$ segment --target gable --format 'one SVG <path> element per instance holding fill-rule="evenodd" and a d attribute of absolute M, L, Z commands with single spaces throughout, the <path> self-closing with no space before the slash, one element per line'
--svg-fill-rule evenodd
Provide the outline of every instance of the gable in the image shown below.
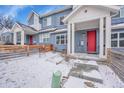
<path fill-rule="evenodd" d="M 12 32 L 16 32 L 21 31 L 23 30 L 21 26 L 16 23 L 15 23 L 12 29 Z"/>
<path fill-rule="evenodd" d="M 78 21 L 82 20 L 82 21 L 96 19 L 101 17 L 108 16 L 110 15 L 110 11 L 108 10 L 102 9 L 104 8 L 99 8 L 95 6 L 84 6 L 82 7 L 71 16 L 68 20 L 72 22 Z"/>
<path fill-rule="evenodd" d="M 29 26 L 30 25 L 34 24 L 34 12 L 29 19 L 28 22 Z"/>

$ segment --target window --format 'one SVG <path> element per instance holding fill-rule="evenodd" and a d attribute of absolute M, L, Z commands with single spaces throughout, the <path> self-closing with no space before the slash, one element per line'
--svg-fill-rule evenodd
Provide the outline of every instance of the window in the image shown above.
<path fill-rule="evenodd" d="M 112 33 L 111 38 L 112 38 L 111 41 L 111 47 L 116 47 L 121 48 L 119 47 L 124 47 L 124 32 L 115 32 L 117 33 Z"/>
<path fill-rule="evenodd" d="M 51 17 L 47 17 L 46 22 L 47 20 L 47 26 L 50 26 L 51 24 Z"/>
<path fill-rule="evenodd" d="M 124 47 L 124 33 L 120 32 L 122 33 L 119 33 L 119 47 Z"/>
<path fill-rule="evenodd" d="M 124 40 L 119 40 L 119 45 L 120 47 L 124 47 Z"/>
<path fill-rule="evenodd" d="M 21 32 L 17 32 L 17 44 L 20 44 L 21 42 Z"/>
<path fill-rule="evenodd" d="M 50 37 L 49 33 L 44 33 L 46 34 L 42 34 L 41 37 L 42 40 L 40 41 L 43 43 L 49 43 L 49 39 Z"/>
<path fill-rule="evenodd" d="M 117 41 L 112 41 L 111 44 L 112 47 L 117 47 Z"/>
<path fill-rule="evenodd" d="M 111 35 L 111 39 L 117 39 L 118 38 L 117 33 L 115 33 Z"/>
<path fill-rule="evenodd" d="M 60 45 L 64 45 L 67 44 L 67 35 L 65 34 L 58 34 L 60 35 L 56 35 L 56 44 Z"/>
<path fill-rule="evenodd" d="M 120 10 L 120 17 L 124 17 L 124 8 L 123 6 Z"/>
<path fill-rule="evenodd" d="M 112 33 L 111 36 L 111 41 L 112 39 L 111 43 L 111 47 L 118 47 L 118 33 Z"/>
<path fill-rule="evenodd" d="M 64 22 L 62 21 L 64 18 L 64 16 L 60 17 L 60 25 L 64 25 Z"/>
<path fill-rule="evenodd" d="M 120 33 L 119 36 L 119 38 L 124 38 L 124 33 Z"/>

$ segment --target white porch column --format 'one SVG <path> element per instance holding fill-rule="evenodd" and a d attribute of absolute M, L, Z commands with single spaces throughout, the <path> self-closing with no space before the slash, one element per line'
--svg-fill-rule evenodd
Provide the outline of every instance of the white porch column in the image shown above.
<path fill-rule="evenodd" d="M 106 18 L 106 48 L 105 46 L 106 50 L 105 48 L 106 52 L 105 54 L 107 57 L 107 49 L 110 48 L 111 48 L 111 18 L 112 17 L 108 16 Z"/>
<path fill-rule="evenodd" d="M 21 31 L 21 45 L 24 45 L 24 31 Z"/>
<path fill-rule="evenodd" d="M 15 31 L 13 34 L 13 42 L 15 46 L 17 43 L 17 33 Z"/>
<path fill-rule="evenodd" d="M 102 58 L 103 58 L 103 51 L 104 47 L 103 46 L 103 42 L 104 38 L 103 37 L 104 25 L 104 18 L 100 18 L 99 27 L 100 32 L 99 30 L 100 35 L 99 33 L 100 37 L 100 42 L 99 42 L 100 44 L 99 47 L 100 45 L 99 50 L 99 57 Z"/>
<path fill-rule="evenodd" d="M 67 54 L 70 54 L 71 53 L 70 48 L 71 50 L 70 46 L 71 48 L 71 41 L 70 43 L 71 37 L 70 38 L 71 32 L 71 25 L 72 24 L 68 23 L 67 32 L 67 37 L 68 41 L 67 42 Z"/>
<path fill-rule="evenodd" d="M 76 24 L 72 23 L 72 54 L 74 54 L 75 50 L 75 25 Z"/>

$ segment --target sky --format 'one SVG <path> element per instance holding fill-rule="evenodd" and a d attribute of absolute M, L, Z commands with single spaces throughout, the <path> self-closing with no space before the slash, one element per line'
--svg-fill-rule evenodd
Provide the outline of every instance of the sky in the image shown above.
<path fill-rule="evenodd" d="M 64 7 L 64 5 L 23 5 L 19 6 L 15 5 L 14 6 L 10 5 L 0 5 L 0 15 L 8 16 L 12 16 L 15 20 L 25 24 L 27 24 L 27 19 L 28 15 L 32 10 L 38 13 L 38 14 L 42 14 L 47 13 L 54 10 L 59 9 Z"/>

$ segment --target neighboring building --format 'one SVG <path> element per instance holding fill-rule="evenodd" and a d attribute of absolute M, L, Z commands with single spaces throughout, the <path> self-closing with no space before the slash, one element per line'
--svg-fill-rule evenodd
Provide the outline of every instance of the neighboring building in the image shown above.
<path fill-rule="evenodd" d="M 4 27 L 3 27 L 0 32 L 0 44 L 13 44 L 13 34 L 10 29 L 8 29 Z"/>
<path fill-rule="evenodd" d="M 124 50 L 124 6 L 121 6 L 119 13 L 114 17 L 112 19 L 112 31 L 111 40 L 112 38 L 111 45 L 111 46 L 113 49 L 122 50 L 120 51 Z"/>
<path fill-rule="evenodd" d="M 29 14 L 28 19 L 28 25 L 25 25 L 17 22 L 13 27 L 12 30 L 14 38 L 14 44 L 22 44 L 20 45 L 29 44 L 52 44 L 56 50 L 61 51 L 66 50 L 67 48 L 67 53 L 69 54 L 82 53 L 89 54 L 93 54 L 97 55 L 101 58 L 106 58 L 107 54 L 107 49 L 111 48 L 111 17 L 114 16 L 118 16 L 118 12 L 120 8 L 119 6 L 115 6 L 95 5 L 82 5 L 80 6 L 76 5 L 74 6 L 66 6 L 65 8 L 47 13 L 47 14 L 40 15 L 33 11 Z"/>

